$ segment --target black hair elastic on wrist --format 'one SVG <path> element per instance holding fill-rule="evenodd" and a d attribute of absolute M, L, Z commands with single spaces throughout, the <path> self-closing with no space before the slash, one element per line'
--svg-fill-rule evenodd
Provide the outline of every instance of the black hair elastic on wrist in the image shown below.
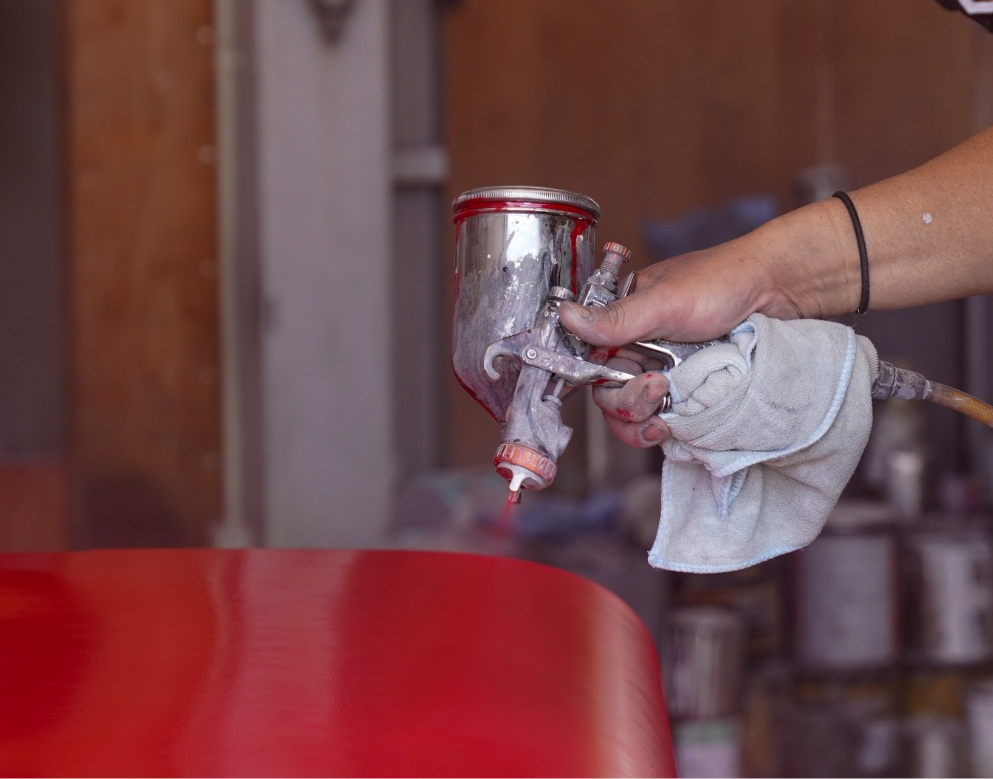
<path fill-rule="evenodd" d="M 869 276 L 867 252 L 864 236 L 859 218 L 853 202 L 846 192 L 838 191 L 832 196 L 839 199 L 844 203 L 852 221 L 858 246 L 861 270 L 861 298 L 856 314 L 863 314 L 867 311 L 869 302 Z"/>

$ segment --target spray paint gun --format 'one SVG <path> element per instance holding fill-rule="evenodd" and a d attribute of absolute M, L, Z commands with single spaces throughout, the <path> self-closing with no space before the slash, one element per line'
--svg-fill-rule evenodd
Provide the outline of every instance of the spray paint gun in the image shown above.
<path fill-rule="evenodd" d="M 601 266 L 593 273 L 595 223 L 601 214 L 598 205 L 586 196 L 560 190 L 525 187 L 497 187 L 472 190 L 461 195 L 453 204 L 456 233 L 456 292 L 453 337 L 453 368 L 462 385 L 501 423 L 502 439 L 493 458 L 497 471 L 509 481 L 512 502 L 519 500 L 521 489 L 543 490 L 554 481 L 558 460 L 574 432 L 561 421 L 562 397 L 566 389 L 586 385 L 620 386 L 635 377 L 600 364 L 607 357 L 562 328 L 558 313 L 561 302 L 574 301 L 586 306 L 604 306 L 632 292 L 636 276 L 632 273 L 619 285 L 620 270 L 631 254 L 620 244 L 607 243 Z M 993 428 L 993 407 L 958 390 L 931 381 L 917 373 L 880 361 L 878 378 L 872 389 L 872 397 L 925 400 L 950 407 Z M 638 342 L 627 347 L 662 362 L 664 373 L 701 350 L 728 339 L 698 343 L 676 343 L 659 340 Z M 667 411 L 671 400 L 666 396 L 660 413 Z"/>
<path fill-rule="evenodd" d="M 457 234 L 456 296 L 452 364 L 460 381 L 502 425 L 502 440 L 493 459 L 498 472 L 508 480 L 513 502 L 518 500 L 522 489 L 542 490 L 553 482 L 559 459 L 574 432 L 561 421 L 562 396 L 568 389 L 589 384 L 619 387 L 634 376 L 602 365 L 606 354 L 592 353 L 592 347 L 564 330 L 559 321 L 559 305 L 566 300 L 589 306 L 604 306 L 632 291 L 636 276 L 631 272 L 619 286 L 621 267 L 630 257 L 630 251 L 619 244 L 607 243 L 601 267 L 592 273 L 594 230 L 600 211 L 596 203 L 583 195 L 556 190 L 519 187 L 476 189 L 461 195 L 453 204 Z M 662 362 L 664 372 L 717 341 L 686 344 L 658 340 L 640 342 L 629 346 Z M 668 410 L 668 396 L 661 409 Z"/>
<path fill-rule="evenodd" d="M 575 300 L 585 306 L 604 306 L 632 291 L 636 276 L 631 272 L 618 291 L 620 265 L 630 258 L 630 251 L 616 242 L 604 246 L 605 256 L 598 270 L 588 279 L 578 298 L 567 288 L 552 287 L 534 327 L 491 344 L 484 354 L 484 367 L 490 379 L 497 380 L 500 376 L 496 363 L 500 359 L 513 361 L 520 367 L 514 398 L 507 410 L 502 442 L 495 453 L 494 462 L 498 472 L 508 480 L 513 503 L 519 501 L 521 489 L 543 489 L 551 483 L 556 471 L 556 461 L 568 443 L 572 430 L 564 425 L 561 418 L 562 394 L 565 389 L 590 384 L 619 387 L 635 376 L 603 366 L 598 359 L 590 360 L 591 346 L 572 335 L 565 333 L 559 322 L 558 310 L 561 302 Z M 629 346 L 662 362 L 665 373 L 694 353 L 717 342 L 686 344 L 659 340 L 635 343 Z M 668 411 L 671 401 L 666 394 L 660 411 Z"/>

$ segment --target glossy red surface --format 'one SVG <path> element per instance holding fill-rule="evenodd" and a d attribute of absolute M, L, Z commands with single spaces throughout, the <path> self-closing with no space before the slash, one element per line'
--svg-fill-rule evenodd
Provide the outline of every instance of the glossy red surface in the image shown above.
<path fill-rule="evenodd" d="M 9 775 L 535 775 L 675 775 L 655 648 L 637 617 L 610 592 L 570 574 L 520 561 L 466 555 L 379 551 L 308 551 L 133 550 L 40 555 L 0 555 L 0 772 Z"/>

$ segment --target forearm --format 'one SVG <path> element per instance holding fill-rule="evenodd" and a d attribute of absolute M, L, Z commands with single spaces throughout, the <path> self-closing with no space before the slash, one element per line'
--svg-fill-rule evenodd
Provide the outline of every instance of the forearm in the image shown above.
<path fill-rule="evenodd" d="M 993 127 L 973 137 L 943 155 L 911 171 L 850 193 L 862 223 L 869 261 L 871 309 L 901 308 L 993 291 Z M 788 213 L 752 234 L 750 242 L 771 249 L 760 257 L 774 283 L 759 302 L 759 309 L 778 316 L 799 315 L 815 318 L 853 312 L 860 301 L 861 277 L 856 239 L 848 213 L 840 200 L 834 198 Z"/>
<path fill-rule="evenodd" d="M 640 272 L 635 293 L 604 308 L 591 309 L 564 303 L 559 313 L 566 328 L 588 342 L 603 346 L 619 346 L 648 337 L 681 341 L 702 341 L 722 335 L 756 311 L 780 319 L 829 317 L 857 311 L 861 294 L 861 267 L 853 225 L 844 204 L 835 197 L 780 216 L 746 236 L 719 246 L 660 262 Z M 907 307 L 993 291 L 993 127 L 917 169 L 850 193 L 860 217 L 867 246 L 870 283 L 869 309 Z"/>

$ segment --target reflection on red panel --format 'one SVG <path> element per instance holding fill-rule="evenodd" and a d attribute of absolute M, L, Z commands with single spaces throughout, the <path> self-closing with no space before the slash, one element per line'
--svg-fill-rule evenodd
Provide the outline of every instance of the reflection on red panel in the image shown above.
<path fill-rule="evenodd" d="M 131 550 L 42 555 L 0 555 L 0 773 L 33 775 L 675 775 L 654 646 L 636 616 L 612 594 L 571 574 L 524 562 L 466 555 L 376 551 L 307 551 Z"/>

